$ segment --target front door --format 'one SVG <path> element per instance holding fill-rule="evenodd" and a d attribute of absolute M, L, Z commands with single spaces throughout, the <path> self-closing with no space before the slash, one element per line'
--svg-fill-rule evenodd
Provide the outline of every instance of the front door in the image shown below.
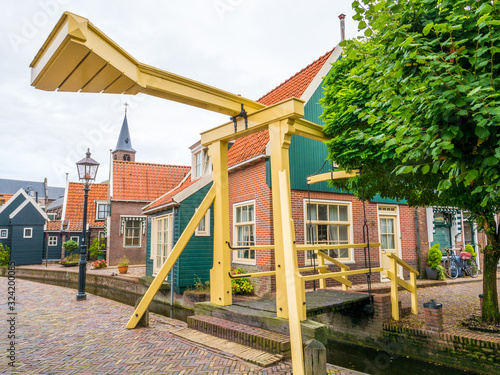
<path fill-rule="evenodd" d="M 153 219 L 153 230 L 154 232 L 152 236 L 153 242 L 151 249 L 151 257 L 153 261 L 153 273 L 157 274 L 165 262 L 171 250 L 172 246 L 172 213 L 167 215 L 163 216 Z"/>
<path fill-rule="evenodd" d="M 399 257 L 397 231 L 397 214 L 396 207 L 389 207 L 381 206 L 379 209 L 379 225 L 381 257 L 381 265 L 384 269 L 382 272 L 381 277 L 382 281 L 388 281 L 387 272 L 390 268 L 390 259 L 384 254 L 388 252 L 392 252 Z"/>

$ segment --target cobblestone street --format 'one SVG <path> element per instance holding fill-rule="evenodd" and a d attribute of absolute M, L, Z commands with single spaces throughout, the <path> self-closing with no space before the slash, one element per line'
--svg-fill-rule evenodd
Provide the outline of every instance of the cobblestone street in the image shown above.
<path fill-rule="evenodd" d="M 213 350 L 172 335 L 171 331 L 187 326 L 182 322 L 151 313 L 150 327 L 131 330 L 124 328 L 133 311 L 132 307 L 89 294 L 86 301 L 76 302 L 76 290 L 17 279 L 16 284 L 15 368 L 8 366 L 7 352 L 9 348 L 7 337 L 8 327 L 7 278 L 1 278 L 1 342 L 0 374 L 181 374 L 291 374 L 291 365 L 287 361 L 271 368 L 262 369 L 217 350 Z M 340 371 L 332 369 L 330 373 L 341 374 L 354 374 L 350 371 Z"/>

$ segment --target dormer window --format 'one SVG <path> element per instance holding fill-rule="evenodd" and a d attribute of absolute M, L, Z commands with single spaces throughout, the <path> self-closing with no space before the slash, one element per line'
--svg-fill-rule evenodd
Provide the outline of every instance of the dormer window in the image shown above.
<path fill-rule="evenodd" d="M 193 163 L 192 167 L 193 173 L 192 178 L 195 179 L 199 178 L 207 174 L 211 171 L 211 166 L 210 159 L 208 155 L 208 149 L 199 149 L 193 153 Z"/>

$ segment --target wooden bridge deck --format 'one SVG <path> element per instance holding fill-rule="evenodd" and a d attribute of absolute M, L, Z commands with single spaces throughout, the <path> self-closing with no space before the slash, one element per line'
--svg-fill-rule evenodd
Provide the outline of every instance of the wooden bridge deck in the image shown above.
<path fill-rule="evenodd" d="M 306 292 L 306 306 L 307 316 L 313 316 L 332 311 L 338 311 L 351 308 L 362 307 L 369 303 L 369 296 L 365 293 L 340 291 L 341 290 L 334 290 L 318 289 L 320 290 Z M 272 313 L 276 313 L 276 300 L 274 296 L 273 298 L 268 299 L 250 300 L 246 301 L 234 302 L 233 305 L 259 311 L 266 311 Z"/>

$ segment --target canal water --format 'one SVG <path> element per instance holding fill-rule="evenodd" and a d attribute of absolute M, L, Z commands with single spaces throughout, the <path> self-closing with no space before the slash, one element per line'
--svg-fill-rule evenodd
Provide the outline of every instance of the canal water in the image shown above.
<path fill-rule="evenodd" d="M 335 365 L 373 375 L 470 375 L 485 374 L 480 372 L 473 372 L 449 367 L 394 354 L 357 345 L 353 345 L 332 340 L 329 340 L 326 346 L 327 352 L 327 362 Z M 395 348 L 386 348 L 390 350 Z"/>

